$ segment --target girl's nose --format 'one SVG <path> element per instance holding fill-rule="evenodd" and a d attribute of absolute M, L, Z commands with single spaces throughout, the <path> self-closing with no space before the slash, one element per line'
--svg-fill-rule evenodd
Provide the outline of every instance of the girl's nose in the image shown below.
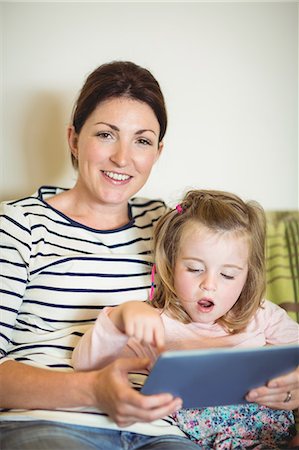
<path fill-rule="evenodd" d="M 127 144 L 120 142 L 118 142 L 115 146 L 112 154 L 110 158 L 113 163 L 117 166 L 120 167 L 124 167 L 128 164 L 129 154 L 129 149 Z"/>
<path fill-rule="evenodd" d="M 216 283 L 214 279 L 210 276 L 206 275 L 200 282 L 199 287 L 202 291 L 211 292 L 217 291 L 216 290 Z"/>

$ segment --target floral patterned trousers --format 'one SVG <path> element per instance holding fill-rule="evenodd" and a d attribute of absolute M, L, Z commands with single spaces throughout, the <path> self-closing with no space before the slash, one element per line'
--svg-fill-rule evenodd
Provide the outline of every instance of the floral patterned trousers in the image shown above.
<path fill-rule="evenodd" d="M 293 411 L 275 410 L 252 403 L 241 405 L 234 405 L 196 409 L 182 409 L 176 412 L 173 416 L 179 427 L 188 435 L 190 439 L 196 442 L 202 450 L 208 450 L 212 449 L 219 450 L 241 450 L 245 449 L 266 450 L 272 449 L 279 450 L 288 443 L 296 433 L 294 421 Z"/>

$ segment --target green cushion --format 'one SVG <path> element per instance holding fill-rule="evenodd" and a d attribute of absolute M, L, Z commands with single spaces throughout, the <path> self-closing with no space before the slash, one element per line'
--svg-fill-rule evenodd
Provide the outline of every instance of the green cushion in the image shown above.
<path fill-rule="evenodd" d="M 266 213 L 267 223 L 266 254 L 267 283 L 266 298 L 272 301 L 286 309 L 290 316 L 299 322 L 299 211 L 272 211 Z"/>

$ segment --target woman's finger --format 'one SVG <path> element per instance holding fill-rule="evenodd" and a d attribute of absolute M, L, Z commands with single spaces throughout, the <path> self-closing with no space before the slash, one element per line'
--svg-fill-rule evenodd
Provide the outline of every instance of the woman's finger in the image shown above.
<path fill-rule="evenodd" d="M 171 414 L 178 409 L 182 408 L 182 402 L 180 398 L 176 398 L 171 401 L 167 403 L 160 404 L 161 399 L 157 398 L 152 398 L 154 406 L 148 409 L 137 407 L 130 403 L 125 406 L 124 413 L 120 416 L 116 416 L 115 419 L 118 425 L 127 426 L 130 424 L 137 422 L 150 422 L 161 418 Z M 153 397 L 159 397 L 157 396 L 150 396 Z"/>
<path fill-rule="evenodd" d="M 273 388 L 277 387 L 284 388 L 289 388 L 291 387 L 293 389 L 298 388 L 299 390 L 299 366 L 297 369 L 282 376 L 278 377 L 275 378 L 269 381 L 268 386 Z"/>
<path fill-rule="evenodd" d="M 246 397 L 248 401 L 257 403 L 271 408 L 278 409 L 292 410 L 297 408 L 299 403 L 299 389 L 292 389 L 288 390 L 260 388 L 256 390 L 251 391 Z"/>

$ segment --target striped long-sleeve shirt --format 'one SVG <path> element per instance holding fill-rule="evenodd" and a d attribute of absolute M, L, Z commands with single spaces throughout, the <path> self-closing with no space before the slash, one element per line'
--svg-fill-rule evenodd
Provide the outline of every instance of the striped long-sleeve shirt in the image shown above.
<path fill-rule="evenodd" d="M 43 368 L 72 371 L 71 358 L 72 352 L 79 339 L 96 319 L 100 310 L 106 306 L 112 306 L 130 300 L 147 300 L 150 288 L 151 256 L 151 241 L 154 224 L 167 208 L 162 201 L 134 198 L 128 203 L 129 223 L 121 228 L 107 231 L 96 230 L 75 222 L 47 204 L 46 199 L 60 192 L 61 188 L 43 187 L 32 196 L 15 201 L 1 203 L 0 221 L 1 264 L 0 279 L 0 353 L 3 361 L 11 359 Z M 2 411 L 1 420 L 34 419 L 59 420 L 73 423 L 112 428 L 117 427 L 107 416 L 97 410 L 84 411 L 77 408 L 70 411 Z M 151 424 L 138 424 L 125 429 L 146 434 L 155 435 L 166 433 L 180 433 L 174 426 L 170 426 L 168 421 L 161 420 Z"/>

